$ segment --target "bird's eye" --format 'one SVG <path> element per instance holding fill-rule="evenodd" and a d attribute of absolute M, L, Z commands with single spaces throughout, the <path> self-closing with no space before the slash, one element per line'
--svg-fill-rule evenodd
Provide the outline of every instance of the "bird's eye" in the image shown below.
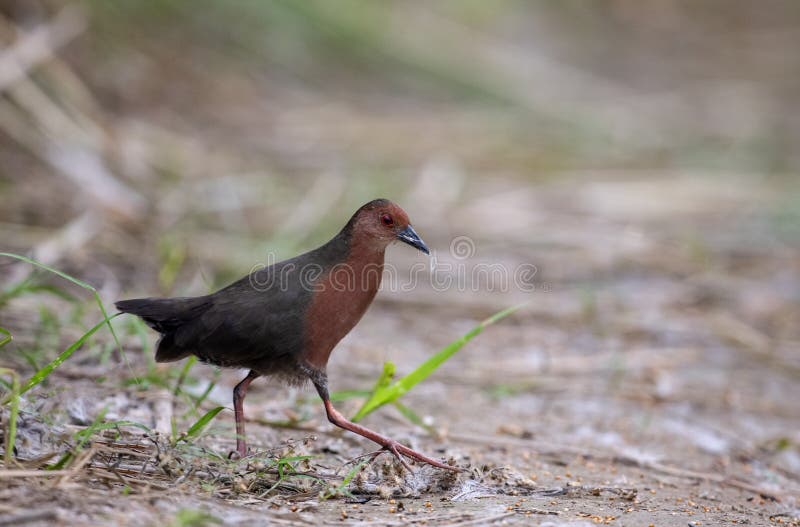
<path fill-rule="evenodd" d="M 382 223 L 386 226 L 391 226 L 395 223 L 391 215 L 387 214 L 382 214 L 381 219 Z"/>

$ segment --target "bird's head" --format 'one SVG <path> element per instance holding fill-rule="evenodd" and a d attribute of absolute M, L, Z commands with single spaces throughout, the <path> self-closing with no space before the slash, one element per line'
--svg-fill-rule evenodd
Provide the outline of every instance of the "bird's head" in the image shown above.
<path fill-rule="evenodd" d="M 412 227 L 407 214 L 401 207 L 386 199 L 376 199 L 362 206 L 353 216 L 348 226 L 352 228 L 352 235 L 362 241 L 370 241 L 377 248 L 383 249 L 392 242 L 398 240 L 418 249 L 426 254 L 430 254 L 429 249 Z"/>

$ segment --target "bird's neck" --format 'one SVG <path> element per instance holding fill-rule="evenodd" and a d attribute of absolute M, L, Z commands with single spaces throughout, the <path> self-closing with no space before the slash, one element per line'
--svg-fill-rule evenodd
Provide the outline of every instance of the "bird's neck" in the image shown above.
<path fill-rule="evenodd" d="M 317 260 L 321 263 L 327 273 L 334 272 L 336 276 L 347 280 L 347 288 L 355 292 L 366 293 L 370 301 L 380 287 L 383 272 L 385 245 L 365 236 L 361 236 L 350 230 L 345 229 L 318 250 Z"/>
<path fill-rule="evenodd" d="M 349 223 L 338 234 L 320 249 L 326 256 L 325 260 L 330 260 L 333 264 L 347 262 L 352 265 L 373 264 L 371 265 L 383 264 L 386 247 L 386 243 L 370 236 L 358 234 Z"/>
<path fill-rule="evenodd" d="M 348 239 L 336 237 L 320 249 L 324 255 L 326 270 L 315 284 L 316 291 L 306 313 L 307 326 L 304 359 L 310 367 L 320 371 L 324 371 L 330 354 L 337 343 L 347 334 L 363 315 L 377 293 L 382 279 L 385 248 L 376 248 L 374 244 L 367 243 L 353 238 Z"/>
<path fill-rule="evenodd" d="M 380 285 L 381 277 L 384 263 L 385 251 L 385 246 L 380 246 L 376 247 L 374 243 L 365 242 L 361 243 L 354 241 L 350 245 L 347 257 L 345 261 L 347 265 L 358 271 L 362 271 L 362 276 L 361 281 L 363 286 L 375 286 L 366 288 L 372 290 L 374 295 Z M 371 275 L 370 270 L 377 270 L 377 283 Z"/>

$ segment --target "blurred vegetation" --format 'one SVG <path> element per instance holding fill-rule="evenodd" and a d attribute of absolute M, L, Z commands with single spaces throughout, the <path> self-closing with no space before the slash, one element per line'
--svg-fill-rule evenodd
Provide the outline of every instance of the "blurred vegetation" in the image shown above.
<path fill-rule="evenodd" d="M 281 258 L 325 240 L 357 205 L 379 194 L 443 209 L 472 196 L 549 181 L 697 177 L 778 184 L 788 203 L 769 218 L 779 235 L 795 239 L 796 171 L 798 167 L 800 57 L 794 51 L 800 38 L 800 6 L 791 0 L 754 3 L 741 0 L 610 2 L 445 1 L 371 2 L 363 0 L 311 1 L 86 1 L 45 0 L 2 4 L 0 38 L 11 55 L 36 27 L 49 37 L 51 49 L 0 90 L 0 191 L 6 204 L 0 214 L 8 250 L 23 252 L 47 243 L 52 229 L 73 226 L 71 243 L 37 259 L 52 265 L 79 246 L 89 248 L 93 259 L 120 271 L 124 286 L 137 283 L 165 293 L 207 290 L 233 278 L 271 249 Z M 447 236 L 454 227 L 441 220 L 428 237 Z M 185 273 L 208 263 L 193 279 Z"/>
<path fill-rule="evenodd" d="M 186 2 L 165 0 L 146 2 L 90 2 L 95 51 L 115 58 L 114 53 L 151 52 L 200 75 L 252 74 L 268 76 L 354 103 L 378 93 L 376 104 L 424 107 L 443 104 L 499 113 L 518 143 L 538 139 L 565 158 L 554 155 L 530 168 L 555 168 L 580 164 L 627 163 L 637 166 L 682 165 L 776 171 L 796 168 L 797 119 L 786 110 L 796 109 L 800 60 L 790 51 L 800 36 L 800 7 L 792 1 L 771 1 L 757 5 L 744 1 L 588 3 L 584 2 L 462 1 L 389 3 L 354 0 L 299 2 L 286 1 Z"/>

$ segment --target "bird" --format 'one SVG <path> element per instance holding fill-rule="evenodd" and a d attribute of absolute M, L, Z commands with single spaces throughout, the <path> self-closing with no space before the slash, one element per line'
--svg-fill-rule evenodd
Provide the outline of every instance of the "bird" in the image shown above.
<path fill-rule="evenodd" d="M 220 367 L 247 369 L 249 373 L 232 389 L 236 432 L 236 455 L 243 459 L 248 455 L 243 404 L 249 385 L 258 377 L 276 377 L 290 385 L 301 385 L 311 382 L 322 400 L 327 418 L 332 424 L 373 441 L 381 447 L 372 457 L 388 451 L 407 469 L 412 470 L 403 456 L 441 469 L 458 470 L 452 466 L 413 450 L 397 441 L 349 420 L 332 406 L 326 369 L 332 351 L 360 320 L 375 297 L 381 283 L 386 247 L 397 240 L 430 255 L 429 249 L 411 225 L 408 215 L 400 206 L 387 199 L 375 199 L 360 207 L 338 233 L 320 247 L 286 260 L 254 268 L 247 276 L 211 294 L 196 297 L 144 298 L 117 301 L 115 305 L 120 312 L 135 315 L 160 334 L 155 357 L 157 362 L 174 362 L 193 355 L 203 362 Z"/>

